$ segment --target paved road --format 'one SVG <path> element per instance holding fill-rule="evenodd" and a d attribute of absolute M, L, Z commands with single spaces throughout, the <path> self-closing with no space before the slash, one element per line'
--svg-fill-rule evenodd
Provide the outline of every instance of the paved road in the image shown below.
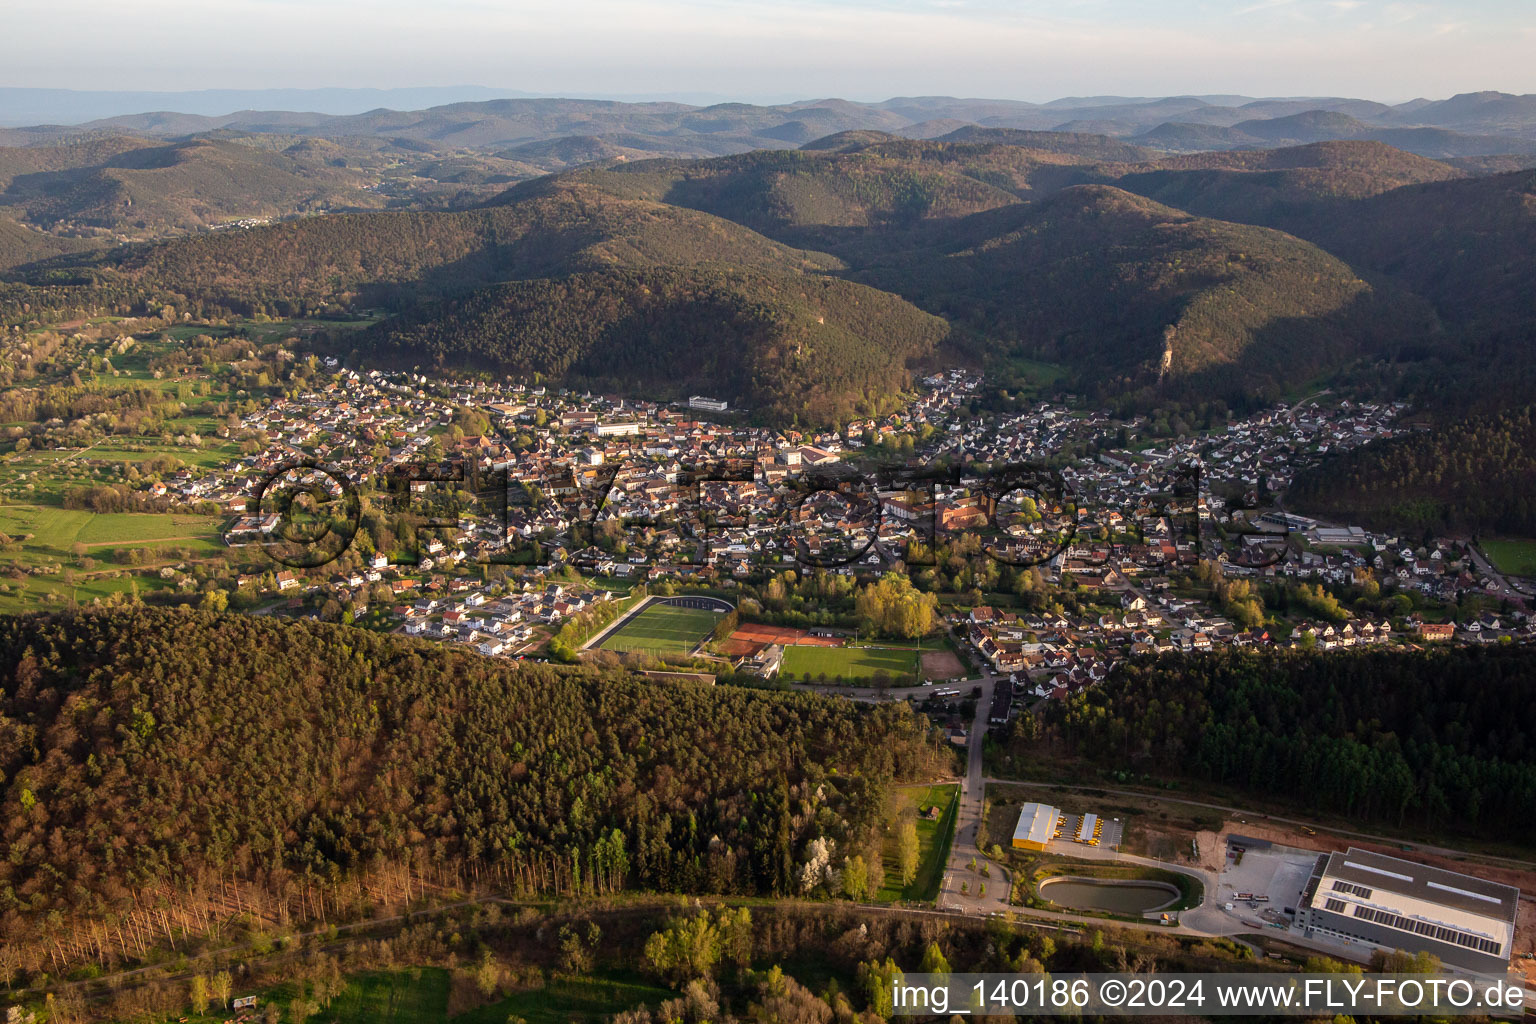
<path fill-rule="evenodd" d="M 937 905 L 942 910 L 976 916 L 1012 913 L 1022 918 L 1093 925 L 1096 920 L 1069 913 L 1011 906 L 1012 878 L 1006 867 L 988 860 L 977 844 L 987 784 L 1005 781 L 985 777 L 982 755 L 993 691 L 996 685 L 1009 685 L 1006 678 L 990 673 L 983 678 L 968 748 L 968 763 L 962 786 L 954 841 Z M 1076 858 L 1152 867 L 1192 876 L 1203 884 L 1203 905 L 1180 913 L 1179 924 L 1169 927 L 1151 919 L 1141 923 L 1114 921 L 1114 926 L 1188 934 L 1230 936 L 1255 930 L 1254 926 L 1222 910 L 1217 898 L 1217 875 L 1200 867 L 1159 861 L 1102 848 L 1074 846 L 1070 853 Z M 968 866 L 974 857 L 977 871 Z M 984 864 L 989 876 L 979 873 Z M 1001 842 L 1001 837 L 990 837 L 992 842 Z"/>
<path fill-rule="evenodd" d="M 1001 864 L 989 863 L 976 844 L 981 824 L 985 791 L 983 748 L 995 686 L 1010 684 L 1006 676 L 984 671 L 979 680 L 973 677 L 949 686 L 966 692 L 979 686 L 980 691 L 968 736 L 966 772 L 960 781 L 961 790 L 954 837 L 937 904 L 940 910 L 979 914 L 1019 910 L 1009 906 L 1008 899 L 1011 889 L 1011 876 Z M 830 687 L 794 684 L 796 689 L 835 694 L 869 702 L 903 699 L 909 696 L 931 694 L 936 687 L 913 687 L 878 689 L 871 687 Z M 968 863 L 975 858 L 978 870 L 971 870 Z M 984 877 L 979 870 L 985 864 L 990 875 Z M 963 645 L 964 639 L 956 637 L 954 642 Z M 979 892 L 984 884 L 985 896 Z"/>
<path fill-rule="evenodd" d="M 1011 686 L 1006 676 L 984 671 L 979 680 L 973 677 L 950 686 L 966 691 L 981 687 L 968 737 L 966 771 L 960 782 L 960 795 L 953 842 L 936 904 L 940 910 L 977 915 L 1021 910 L 1008 905 L 1012 879 L 1006 868 L 988 860 L 976 843 L 982 820 L 986 780 L 984 776 L 983 749 L 994 690 L 997 685 Z M 883 691 L 870 687 L 823 687 L 796 684 L 796 688 L 841 695 L 857 700 L 872 701 L 903 699 L 910 695 L 933 693 L 933 687 L 889 688 Z M 968 866 L 973 858 L 978 863 L 975 871 Z M 984 864 L 989 874 L 984 876 L 979 872 Z M 955 637 L 956 645 L 964 645 L 963 638 Z M 1060 915 L 1063 920 L 1075 920 L 1068 915 Z"/>
<path fill-rule="evenodd" d="M 1313 827 L 1313 823 L 1221 804 L 1086 784 L 1033 783 L 985 776 L 982 753 L 995 685 L 1009 685 L 1005 676 L 985 672 L 980 681 L 981 692 L 971 727 L 954 840 L 936 906 L 940 912 L 980 916 L 1010 914 L 1020 920 L 1091 929 L 1101 921 L 1068 913 L 1009 905 L 1013 879 L 1004 867 L 988 860 L 976 844 L 987 784 L 1025 784 L 1065 790 L 1087 790 L 1134 799 L 1149 798 L 1220 811 L 1237 817 Z M 1169 926 L 1150 919 L 1144 922 L 1106 921 L 1111 927 L 1165 932 L 1194 936 L 1219 936 L 1253 947 L 1237 935 L 1268 934 L 1265 922 L 1243 906 L 1228 912 L 1219 898 L 1219 874 L 1196 865 L 1160 861 L 1103 848 L 1075 847 L 1069 853 L 1078 858 L 1151 867 L 1192 876 L 1202 882 L 1202 905 L 1178 913 L 1178 924 Z M 1290 931 L 1275 935 L 1291 944 L 1341 958 L 1359 957 L 1359 951 L 1339 948 L 1334 944 L 1304 938 Z M 832 691 L 855 699 L 871 701 L 897 699 L 924 687 L 880 692 L 872 688 L 842 687 Z M 1346 830 L 1327 829 L 1331 834 L 1395 845 L 1401 840 Z M 1454 858 L 1482 856 L 1417 842 L 1413 849 Z M 1481 859 L 1529 868 L 1529 862 L 1489 856 Z M 983 877 L 978 869 L 985 864 L 990 875 Z M 827 692 L 826 687 L 802 687 Z M 974 857 L 978 870 L 968 867 Z M 978 891 L 985 884 L 985 896 Z"/>
<path fill-rule="evenodd" d="M 994 689 L 999 684 L 1009 686 L 1008 680 L 989 673 L 982 678 L 967 748 L 967 770 L 962 780 L 955 835 L 937 903 L 941 909 L 958 909 L 971 915 L 1007 911 L 1012 877 L 1001 865 L 989 862 L 977 843 L 983 812 L 985 789 L 983 750 Z M 985 864 L 991 877 L 981 876 L 980 869 Z M 972 871 L 968 865 L 973 858 L 977 863 L 977 871 Z M 979 891 L 984 885 L 985 896 Z"/>
<path fill-rule="evenodd" d="M 1525 598 L 1485 557 L 1476 547 L 1468 546 L 1471 556 L 1481 575 L 1487 577 L 1490 582 L 1488 592 L 1498 597 L 1507 599 L 1521 606 L 1525 605 Z"/>
<path fill-rule="evenodd" d="M 1331 389 L 1326 388 L 1299 400 L 1288 410 L 1291 415 L 1295 415 L 1303 405 L 1321 398 L 1331 393 Z"/>
<path fill-rule="evenodd" d="M 789 683 L 792 689 L 827 695 L 841 696 L 858 701 L 875 703 L 885 701 L 904 700 L 911 696 L 923 697 L 932 694 L 937 687 L 916 686 L 912 687 L 888 687 L 883 690 L 873 687 L 841 686 L 831 686 L 798 682 Z M 968 687 L 974 683 L 968 681 L 963 684 L 953 684 Z"/>

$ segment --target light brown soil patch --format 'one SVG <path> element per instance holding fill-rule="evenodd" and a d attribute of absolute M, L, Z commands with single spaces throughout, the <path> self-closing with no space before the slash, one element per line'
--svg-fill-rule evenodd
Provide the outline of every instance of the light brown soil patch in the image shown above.
<path fill-rule="evenodd" d="M 948 650 L 924 652 L 921 656 L 922 675 L 926 678 L 940 680 L 958 678 L 965 674 L 964 666 L 953 652 Z"/>
<path fill-rule="evenodd" d="M 1196 841 L 1199 852 L 1199 863 L 1202 868 L 1219 873 L 1225 867 L 1225 844 L 1217 833 L 1211 831 L 1203 830 L 1196 833 Z"/>

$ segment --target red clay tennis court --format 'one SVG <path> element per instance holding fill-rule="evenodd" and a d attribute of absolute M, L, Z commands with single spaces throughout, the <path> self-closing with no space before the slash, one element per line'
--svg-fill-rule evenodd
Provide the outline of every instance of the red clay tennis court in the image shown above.
<path fill-rule="evenodd" d="M 760 624 L 743 624 L 737 628 L 721 646 L 723 654 L 732 657 L 749 657 L 771 644 L 821 646 L 836 647 L 842 644 L 842 639 L 835 637 L 816 637 L 804 630 Z"/>

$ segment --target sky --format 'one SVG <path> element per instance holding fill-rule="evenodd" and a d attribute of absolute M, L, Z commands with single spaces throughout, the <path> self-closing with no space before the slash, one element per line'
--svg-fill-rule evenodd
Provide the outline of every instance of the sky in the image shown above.
<path fill-rule="evenodd" d="M 903 95 L 949 95 L 1041 101 L 1069 95 L 1158 95 L 1232 93 L 1260 96 L 1341 95 L 1393 102 L 1479 90 L 1536 93 L 1536 20 L 1532 0 L 1048 0 L 565 0 L 538 3 L 498 0 L 2 0 L 0 7 L 0 86 L 117 90 L 164 90 L 477 85 L 542 94 L 634 96 L 699 92 L 756 102 L 832 96 L 864 101 Z"/>

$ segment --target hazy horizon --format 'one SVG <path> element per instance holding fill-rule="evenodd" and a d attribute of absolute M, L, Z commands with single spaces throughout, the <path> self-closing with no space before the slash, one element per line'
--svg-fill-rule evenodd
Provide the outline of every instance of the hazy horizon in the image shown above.
<path fill-rule="evenodd" d="M 750 102 L 781 102 L 789 96 L 877 100 L 895 96 L 936 95 L 1041 101 L 1082 94 L 1145 97 L 1231 93 L 1255 96 L 1351 96 L 1391 103 L 1475 91 L 1536 92 L 1536 28 L 1517 0 L 1468 0 L 1456 4 L 1366 0 L 1258 0 L 1233 7 L 1207 0 L 1183 3 L 1106 0 L 1006 3 L 1001 0 L 778 0 L 745 8 L 715 0 L 572 0 L 558 10 L 492 6 L 480 0 L 448 0 L 429 14 L 399 0 L 324 0 L 303 6 L 288 0 L 238 0 L 215 6 L 176 0 L 143 0 L 129 8 L 99 0 L 60 0 L 45 7 L 0 11 L 0 29 L 12 40 L 51 40 L 13 55 L 0 77 L 0 87 L 132 92 L 348 88 L 464 88 L 466 82 L 494 82 L 490 90 L 576 97 L 712 96 Z"/>
<path fill-rule="evenodd" d="M 498 99 L 597 101 L 633 104 L 672 103 L 702 108 L 720 104 L 746 104 L 762 106 L 797 106 L 840 101 L 873 105 L 904 100 L 950 101 L 962 104 L 1019 103 L 1021 109 L 1039 108 L 1081 112 L 1099 107 L 1149 105 L 1182 98 L 1207 101 L 1214 106 L 1241 106 L 1248 103 L 1345 100 L 1386 102 L 1389 106 L 1406 101 L 1381 101 L 1372 96 L 1254 95 L 1212 92 L 1134 96 L 1102 94 L 1033 98 L 931 94 L 892 95 L 869 98 L 850 96 L 738 96 L 704 93 L 636 94 L 560 92 L 547 93 L 473 85 L 442 86 L 277 88 L 241 90 L 216 88 L 160 91 L 59 89 L 0 85 L 0 127 L 15 128 L 82 125 L 126 117 L 160 113 L 220 118 L 261 111 L 288 112 L 329 116 L 354 116 L 375 110 L 416 111 Z M 1414 99 L 1437 101 L 1451 98 L 1437 95 Z M 1489 90 L 1469 88 L 1462 93 L 1481 93 Z"/>

